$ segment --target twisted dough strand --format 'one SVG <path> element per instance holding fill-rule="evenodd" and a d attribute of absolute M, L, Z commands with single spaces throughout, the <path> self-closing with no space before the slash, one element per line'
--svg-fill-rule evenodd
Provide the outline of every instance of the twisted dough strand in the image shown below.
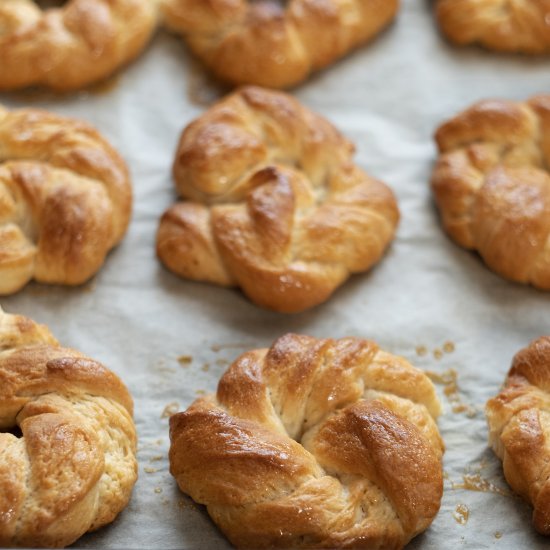
<path fill-rule="evenodd" d="M 326 66 L 374 36 L 394 18 L 399 6 L 398 0 L 289 0 L 284 8 L 278 2 L 268 1 L 252 2 L 248 0 L 162 0 L 161 4 L 166 25 L 176 32 L 183 34 L 191 50 L 221 78 L 234 84 L 253 84 L 274 88 L 285 88 L 296 84 L 307 77 L 310 73 Z"/>
<path fill-rule="evenodd" d="M 112 521 L 128 501 L 137 476 L 135 429 L 132 420 L 132 399 L 122 382 L 108 369 L 76 351 L 60 347 L 47 328 L 36 324 L 27 318 L 5 314 L 0 309 L 0 546 L 40 546 L 57 547 L 69 545 L 87 531 L 96 529 Z M 20 426 L 22 436 L 18 438 L 5 430 Z"/>
<path fill-rule="evenodd" d="M 526 348 L 516 354 L 502 390 L 498 395 L 487 402 L 486 413 L 490 431 L 489 441 L 494 451 L 503 462 L 504 474 L 511 487 L 534 507 L 533 523 L 537 531 L 545 535 L 550 535 L 550 337 L 543 337 L 534 341 Z"/>
<path fill-rule="evenodd" d="M 433 385 L 426 376 L 403 360 L 379 350 L 374 343 L 358 339 L 322 340 L 290 334 L 278 339 L 271 348 L 247 353 L 236 360 L 219 382 L 217 394 L 198 399 L 186 412 L 173 415 L 170 422 L 171 445 L 170 456 L 171 471 L 182 490 L 198 502 L 207 505 L 209 513 L 234 545 L 247 548 L 274 547 L 323 547 L 400 548 L 430 524 L 438 509 L 442 493 L 441 458 L 443 447 L 434 419 L 440 409 Z"/>
<path fill-rule="evenodd" d="M 306 109 L 289 95 L 247 86 L 219 103 L 185 129 L 180 141 L 174 167 L 174 176 L 180 196 L 190 200 L 171 207 L 162 217 L 157 237 L 157 251 L 163 262 L 173 271 L 182 276 L 228 286 L 238 284 L 251 299 L 262 306 L 285 312 L 300 311 L 324 301 L 350 274 L 367 270 L 379 260 L 393 236 L 399 215 L 394 195 L 385 184 L 371 178 L 352 162 L 354 147 L 326 120 Z"/>
<path fill-rule="evenodd" d="M 121 240 L 126 230 L 130 216 L 132 195 L 128 171 L 121 157 L 95 130 L 85 123 L 33 109 L 25 109 L 10 112 L 0 107 L 0 294 L 8 294 L 18 290 L 33 278 L 42 282 L 70 284 L 80 284 L 93 275 L 101 266 L 108 251 Z"/>
<path fill-rule="evenodd" d="M 550 0 L 438 0 L 436 7 L 437 18 L 444 32 L 452 42 L 462 45 L 476 43 L 496 51 L 519 52 L 530 54 L 538 54 L 550 51 Z"/>
<path fill-rule="evenodd" d="M 1 0 L 0 5 L 0 90 L 11 90 L 34 85 L 44 85 L 59 91 L 68 91 L 82 87 L 108 76 L 120 66 L 134 58 L 142 50 L 156 27 L 156 1 L 149 0 L 69 0 L 64 7 L 41 10 L 33 0 Z"/>
<path fill-rule="evenodd" d="M 445 229 L 458 244 L 469 249 L 476 249 L 490 268 L 501 275 L 514 281 L 532 284 L 540 289 L 550 289 L 550 124 L 550 96 L 537 96 L 524 103 L 498 100 L 480 102 L 443 125 L 435 135 L 441 153 L 432 176 L 432 186 Z"/>

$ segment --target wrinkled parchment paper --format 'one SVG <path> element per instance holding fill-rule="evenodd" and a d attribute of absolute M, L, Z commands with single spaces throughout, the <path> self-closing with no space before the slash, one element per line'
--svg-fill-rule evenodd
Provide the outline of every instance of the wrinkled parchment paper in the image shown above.
<path fill-rule="evenodd" d="M 288 330 L 320 337 L 360 336 L 373 339 L 388 351 L 405 356 L 415 365 L 439 374 L 437 387 L 446 410 L 438 422 L 447 447 L 445 458 L 445 491 L 441 509 L 430 529 L 410 544 L 413 549 L 482 548 L 544 548 L 550 543 L 531 529 L 529 506 L 509 493 L 498 461 L 488 448 L 483 404 L 500 387 L 515 352 L 537 336 L 550 333 L 550 294 L 504 281 L 486 269 L 478 257 L 457 247 L 442 232 L 427 184 L 436 152 L 431 135 L 438 124 L 479 99 L 497 97 L 521 99 L 550 89 L 550 61 L 451 47 L 439 36 L 431 12 L 431 2 L 406 0 L 396 23 L 375 41 L 292 91 L 304 104 L 328 117 L 358 146 L 357 162 L 369 172 L 390 184 L 398 196 L 402 217 L 397 239 L 380 265 L 368 274 L 354 277 L 325 304 L 301 315 L 285 316 L 262 310 L 248 302 L 239 292 L 181 280 L 164 270 L 154 256 L 154 240 L 159 216 L 176 198 L 169 172 L 177 139 L 183 127 L 206 108 L 200 104 L 221 94 L 190 57 L 180 39 L 160 31 L 144 54 L 120 75 L 89 91 L 58 98 L 42 91 L 0 95 L 0 101 L 10 107 L 30 105 L 91 121 L 120 150 L 132 170 L 135 196 L 134 211 L 129 233 L 94 280 L 76 289 L 31 284 L 15 296 L 0 300 L 5 311 L 24 314 L 48 325 L 61 342 L 102 361 L 121 376 L 133 393 L 139 441 L 139 479 L 129 506 L 112 525 L 77 541 L 77 548 L 221 549 L 230 547 L 203 510 L 179 492 L 168 471 L 168 413 L 186 408 L 199 393 L 214 391 L 218 379 L 231 360 L 247 349 L 266 346 Z M 453 370 L 459 390 L 453 387 Z"/>

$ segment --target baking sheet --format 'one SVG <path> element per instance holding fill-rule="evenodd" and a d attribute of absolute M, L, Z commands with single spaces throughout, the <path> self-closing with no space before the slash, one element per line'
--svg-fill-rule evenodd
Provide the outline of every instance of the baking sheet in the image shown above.
<path fill-rule="evenodd" d="M 487 429 L 482 411 L 485 401 L 499 389 L 514 353 L 535 337 L 550 333 L 550 294 L 506 282 L 487 270 L 476 256 L 457 247 L 442 233 L 427 185 L 436 152 L 431 136 L 437 124 L 481 98 L 501 97 L 521 99 L 550 89 L 549 60 L 497 55 L 479 49 L 453 49 L 438 34 L 431 15 L 431 1 L 405 0 L 397 22 L 371 45 L 361 49 L 293 91 L 304 104 L 328 117 L 358 145 L 357 162 L 370 173 L 390 184 L 397 195 L 403 216 L 396 241 L 382 263 L 368 274 L 354 277 L 325 304 L 300 315 L 285 316 L 258 309 L 236 291 L 181 280 L 164 270 L 153 254 L 158 217 L 176 198 L 169 172 L 177 139 L 184 125 L 204 110 L 202 103 L 221 94 L 195 64 L 178 38 L 160 31 L 144 54 L 123 73 L 93 90 L 59 98 L 39 91 L 0 95 L 0 101 L 10 107 L 30 105 L 85 119 L 101 130 L 120 151 L 132 169 L 135 197 L 133 219 L 127 236 L 94 279 L 78 289 L 31 284 L 17 295 L 0 300 L 5 311 L 25 314 L 47 325 L 64 345 L 74 347 L 105 363 L 123 378 L 135 398 L 135 419 L 139 435 L 139 478 L 130 505 L 112 525 L 80 539 L 75 546 L 86 548 L 224 549 L 230 548 L 204 511 L 179 492 L 168 471 L 168 412 L 186 408 L 199 393 L 214 391 L 219 377 L 231 360 L 247 349 L 266 346 L 289 330 L 321 337 L 361 336 L 376 340 L 385 350 L 405 356 L 414 364 L 438 374 L 449 382 L 436 385 L 446 410 L 438 423 L 447 447 L 444 463 L 446 478 L 442 507 L 431 528 L 408 546 L 415 549 L 468 548 L 545 548 L 549 543 L 530 528 L 530 507 L 509 493 L 498 461 L 487 448 Z M 452 369 L 457 373 L 458 392 L 452 389 Z M 485 491 L 472 491 L 463 486 L 479 486 Z"/>

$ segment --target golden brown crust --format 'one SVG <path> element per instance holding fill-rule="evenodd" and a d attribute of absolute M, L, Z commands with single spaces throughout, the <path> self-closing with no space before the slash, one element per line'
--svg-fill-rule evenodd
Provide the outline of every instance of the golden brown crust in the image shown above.
<path fill-rule="evenodd" d="M 503 462 L 504 473 L 508 482 L 514 490 L 534 506 L 533 525 L 542 534 L 550 536 L 550 337 L 541 337 L 522 350 L 515 356 L 503 389 L 498 395 L 487 402 L 486 413 L 490 431 L 489 440 L 494 451 Z"/>
<path fill-rule="evenodd" d="M 59 547 L 69 545 L 86 532 L 111 522 L 126 505 L 137 477 L 136 436 L 132 418 L 133 403 L 127 389 L 117 376 L 100 364 L 73 350 L 60 347 L 47 328 L 21 316 L 8 315 L 0 311 L 0 546 Z M 19 438 L 6 431 L 18 426 L 23 434 Z"/>
<path fill-rule="evenodd" d="M 83 283 L 100 269 L 109 250 L 121 240 L 127 228 L 131 210 L 132 191 L 127 167 L 116 151 L 90 126 L 82 122 L 34 109 L 23 109 L 9 112 L 0 108 L 0 294 L 9 294 L 17 291 L 33 278 L 41 282 L 68 284 L 72 285 Z"/>
<path fill-rule="evenodd" d="M 251 351 L 238 358 L 220 380 L 217 394 L 198 399 L 185 411 L 170 418 L 170 468 L 180 488 L 198 502 L 206 505 L 210 515 L 234 545 L 243 548 L 279 547 L 284 548 L 401 548 L 413 537 L 427 528 L 438 511 L 442 494 L 441 460 L 443 445 L 434 420 L 441 410 L 433 385 L 425 375 L 402 359 L 381 351 L 373 342 L 351 338 L 324 340 L 290 334 L 276 341 L 270 349 Z"/>
<path fill-rule="evenodd" d="M 510 280 L 530 284 L 545 290 L 550 289 L 550 176 L 548 169 L 550 158 L 550 96 L 537 96 L 524 103 L 500 100 L 481 101 L 441 126 L 435 134 L 440 154 L 430 182 L 446 230 L 457 243 L 466 248 L 477 250 L 485 262 L 493 271 Z"/>
<path fill-rule="evenodd" d="M 352 273 L 366 271 L 379 260 L 393 237 L 399 216 L 395 198 L 387 186 L 364 173 L 352 161 L 354 147 L 328 121 L 308 110 L 287 94 L 248 87 L 239 90 L 210 109 L 183 132 L 174 165 L 174 175 L 179 194 L 189 202 L 176 204 L 163 215 L 157 237 L 157 253 L 167 267 L 181 276 L 228 286 L 237 284 L 256 304 L 279 311 L 296 312 L 321 303 Z"/>
<path fill-rule="evenodd" d="M 160 0 L 165 22 L 170 29 L 184 36 L 189 47 L 219 78 L 234 84 L 253 84 L 273 88 L 284 88 L 292 86 L 307 78 L 310 73 L 329 65 L 353 49 L 373 38 L 380 31 L 394 18 L 399 7 L 399 0 L 289 0 L 285 8 L 280 3 L 267 0 L 252 2 L 245 0 Z"/>
<path fill-rule="evenodd" d="M 519 52 L 529 54 L 542 54 L 550 51 L 550 0 L 519 0 L 512 2 L 505 0 L 437 0 L 436 13 L 439 24 L 446 35 L 451 41 L 459 45 L 478 44 L 495 51 L 510 52 Z"/>
<path fill-rule="evenodd" d="M 60 8 L 52 8 L 42 11 L 33 0 L 2 0 L 0 7 L 0 90 L 12 90 L 35 85 L 43 85 L 58 91 L 74 90 L 105 78 L 138 55 L 145 46 L 156 27 L 156 2 L 139 0 L 70 0 Z"/>

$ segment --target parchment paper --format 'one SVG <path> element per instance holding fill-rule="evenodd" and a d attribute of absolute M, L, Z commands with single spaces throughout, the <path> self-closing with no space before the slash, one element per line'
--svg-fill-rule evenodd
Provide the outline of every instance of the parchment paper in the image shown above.
<path fill-rule="evenodd" d="M 451 47 L 438 35 L 428 1 L 406 0 L 396 23 L 376 40 L 292 91 L 304 104 L 328 117 L 358 146 L 357 162 L 369 172 L 390 184 L 398 196 L 402 219 L 397 238 L 383 262 L 368 274 L 354 277 L 325 304 L 301 315 L 285 316 L 261 310 L 236 291 L 180 280 L 165 270 L 154 256 L 154 239 L 160 214 L 176 199 L 170 172 L 176 141 L 183 127 L 205 109 L 196 99 L 213 99 L 222 92 L 210 84 L 177 37 L 160 31 L 144 54 L 123 73 L 94 90 L 62 97 L 32 92 L 0 95 L 0 101 L 11 107 L 32 105 L 88 120 L 104 133 L 124 156 L 132 170 L 135 196 L 133 219 L 127 236 L 92 282 L 75 289 L 32 284 L 15 296 L 1 300 L 5 311 L 24 314 L 48 325 L 64 345 L 74 347 L 106 364 L 123 378 L 133 394 L 139 439 L 139 478 L 130 505 L 111 526 L 84 537 L 75 545 L 84 548 L 222 549 L 230 547 L 203 510 L 180 493 L 168 471 L 168 411 L 186 408 L 199 393 L 214 391 L 218 379 L 230 361 L 247 349 L 266 346 L 288 330 L 320 337 L 361 336 L 376 340 L 384 349 L 408 358 L 413 364 L 443 375 L 453 368 L 457 372 L 458 393 L 448 384 L 437 384 L 446 411 L 438 422 L 447 447 L 444 466 L 447 476 L 441 510 L 429 530 L 410 544 L 411 549 L 469 548 L 544 548 L 550 543 L 531 529 L 529 505 L 508 493 L 499 462 L 488 448 L 483 406 L 502 383 L 514 353 L 537 336 L 550 333 L 550 294 L 507 282 L 492 274 L 475 255 L 457 247 L 442 232 L 427 184 L 435 155 L 432 133 L 437 126 L 478 99 L 497 97 L 521 99 L 550 89 L 550 61 Z M 478 492 L 461 488 L 466 479 L 490 491 Z"/>

